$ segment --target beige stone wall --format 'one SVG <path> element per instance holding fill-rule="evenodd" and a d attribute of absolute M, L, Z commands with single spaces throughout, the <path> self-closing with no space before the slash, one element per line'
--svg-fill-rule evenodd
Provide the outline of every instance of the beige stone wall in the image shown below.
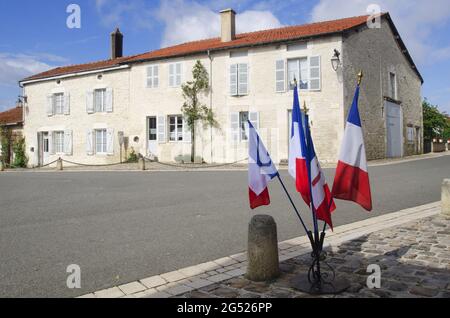
<path fill-rule="evenodd" d="M 381 28 L 375 29 L 364 28 L 358 31 L 353 31 L 343 38 L 343 68 L 345 112 L 344 117 L 345 119 L 352 101 L 356 83 L 356 75 L 361 68 L 365 72 L 361 88 L 359 106 L 365 138 L 365 142 L 368 159 L 386 158 L 386 125 L 384 103 L 384 96 L 389 96 L 389 72 L 395 72 L 397 79 L 397 98 L 401 103 L 403 118 L 403 147 L 405 156 L 417 154 L 417 145 L 407 143 L 407 125 L 420 127 L 419 146 L 419 152 L 422 153 L 423 123 L 421 101 L 421 83 L 419 78 L 410 66 L 408 61 L 401 52 L 387 21 L 383 18 Z"/>

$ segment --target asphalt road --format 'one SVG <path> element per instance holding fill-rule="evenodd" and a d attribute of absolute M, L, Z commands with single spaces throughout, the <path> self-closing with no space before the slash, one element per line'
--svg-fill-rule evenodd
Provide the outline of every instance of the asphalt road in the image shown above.
<path fill-rule="evenodd" d="M 242 171 L 224 172 L 122 172 L 0 173 L 0 297 L 71 297 L 207 261 L 243 251 L 246 247 L 248 221 L 254 213 L 266 213 L 274 216 L 278 224 L 279 240 L 305 235 L 277 181 L 270 183 L 271 205 L 252 212 L 248 207 L 247 186 L 247 173 Z M 367 213 L 354 204 L 340 201 L 333 218 L 336 226 L 439 200 L 441 179 L 450 177 L 450 155 L 437 158 L 369 168 L 375 209 L 372 213 Z M 81 267 L 82 289 L 71 290 L 66 287 L 66 267 L 74 263 Z M 310 213 L 294 192 L 293 182 L 284 171 L 282 175 L 306 220 L 310 220 Z M 326 170 L 327 179 L 331 182 L 334 170 Z"/>

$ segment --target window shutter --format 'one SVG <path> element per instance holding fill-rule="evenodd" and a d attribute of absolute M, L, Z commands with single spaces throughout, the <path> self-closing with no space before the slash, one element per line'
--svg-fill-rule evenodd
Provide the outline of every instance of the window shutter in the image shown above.
<path fill-rule="evenodd" d="M 249 120 L 255 128 L 255 129 L 259 129 L 259 112 L 249 112 Z"/>
<path fill-rule="evenodd" d="M 180 86 L 182 81 L 182 65 L 181 63 L 177 63 L 176 66 L 176 86 Z"/>
<path fill-rule="evenodd" d="M 311 56 L 309 59 L 309 72 L 310 70 L 309 77 L 310 84 L 309 86 L 310 90 L 317 90 L 315 91 L 321 90 L 321 63 L 320 56 Z"/>
<path fill-rule="evenodd" d="M 285 68 L 285 64 L 286 64 L 284 60 L 277 60 L 276 63 L 276 92 L 284 92 L 286 91 L 285 87 L 286 75 Z"/>
<path fill-rule="evenodd" d="M 110 155 L 114 155 L 114 129 L 110 128 L 108 128 L 107 131 L 107 154 Z"/>
<path fill-rule="evenodd" d="M 153 66 L 148 66 L 150 67 L 147 67 L 146 85 L 147 88 L 152 88 L 153 86 Z"/>
<path fill-rule="evenodd" d="M 238 95 L 237 82 L 237 64 L 234 64 L 230 66 L 230 94 L 231 96 L 235 96 Z"/>
<path fill-rule="evenodd" d="M 107 88 L 105 93 L 106 93 L 105 99 L 106 97 L 105 104 L 106 112 L 110 112 L 109 113 L 113 112 L 113 89 L 111 88 Z"/>
<path fill-rule="evenodd" d="M 94 154 L 93 143 L 93 131 L 89 129 L 88 128 L 86 135 L 86 149 L 87 155 L 92 155 Z"/>
<path fill-rule="evenodd" d="M 238 70 L 238 94 L 241 95 L 247 95 L 248 93 L 248 64 L 244 63 L 240 64 L 239 63 Z"/>
<path fill-rule="evenodd" d="M 70 93 L 65 93 L 64 96 L 64 115 L 70 115 Z"/>
<path fill-rule="evenodd" d="M 152 82 L 153 86 L 151 87 L 156 88 L 159 86 L 159 67 L 158 65 L 154 65 L 153 68 L 153 78 Z"/>
<path fill-rule="evenodd" d="M 54 145 L 53 141 L 54 143 L 54 132 L 50 131 L 49 133 L 48 131 L 48 139 L 49 149 L 49 153 L 50 155 L 54 155 L 55 153 L 54 149 L 55 149 Z"/>
<path fill-rule="evenodd" d="M 53 116 L 54 114 L 54 96 L 52 95 L 48 95 L 47 98 L 47 115 L 49 116 Z"/>
<path fill-rule="evenodd" d="M 235 143 L 239 141 L 239 114 L 238 112 L 234 112 L 230 114 L 230 138 L 232 143 Z"/>
<path fill-rule="evenodd" d="M 169 85 L 170 87 L 174 87 L 175 85 L 175 66 L 174 64 L 170 64 L 169 67 Z"/>
<path fill-rule="evenodd" d="M 88 91 L 86 94 L 86 109 L 88 114 L 90 114 L 94 113 L 94 91 Z"/>
<path fill-rule="evenodd" d="M 187 122 L 185 118 L 183 118 L 183 141 L 187 143 L 191 143 L 192 140 L 191 135 L 191 130 L 190 130 Z"/>
<path fill-rule="evenodd" d="M 158 134 L 158 142 L 161 143 L 166 143 L 166 117 L 164 116 L 158 116 L 157 120 Z"/>
<path fill-rule="evenodd" d="M 71 130 L 66 130 L 64 133 L 64 153 L 69 156 L 72 155 L 73 151 L 73 135 Z"/>

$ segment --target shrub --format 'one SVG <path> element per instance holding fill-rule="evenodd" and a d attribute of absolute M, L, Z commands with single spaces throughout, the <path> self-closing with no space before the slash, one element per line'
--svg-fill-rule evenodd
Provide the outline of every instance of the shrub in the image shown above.
<path fill-rule="evenodd" d="M 16 167 L 20 167 L 24 168 L 27 166 L 28 160 L 25 153 L 25 138 L 21 137 L 19 137 L 14 141 L 13 145 L 14 159 L 14 166 Z"/>

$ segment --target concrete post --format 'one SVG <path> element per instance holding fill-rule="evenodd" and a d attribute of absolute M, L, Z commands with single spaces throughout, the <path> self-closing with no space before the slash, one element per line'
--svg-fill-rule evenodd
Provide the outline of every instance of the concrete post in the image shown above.
<path fill-rule="evenodd" d="M 57 163 L 56 170 L 58 171 L 62 171 L 63 169 L 63 162 L 61 158 L 60 157 L 57 161 Z"/>
<path fill-rule="evenodd" d="M 442 215 L 447 216 L 445 217 L 450 217 L 450 179 L 444 179 L 442 184 L 441 199 L 441 203 Z"/>
<path fill-rule="evenodd" d="M 139 158 L 138 162 L 139 170 L 143 170 L 144 171 L 146 170 L 145 163 L 145 159 L 143 158 Z"/>
<path fill-rule="evenodd" d="M 248 241 L 248 264 L 246 278 L 253 281 L 266 281 L 274 279 L 280 275 L 279 266 L 278 251 L 277 228 L 276 223 L 272 217 L 268 215 L 255 215 L 251 220 L 249 224 Z"/>

